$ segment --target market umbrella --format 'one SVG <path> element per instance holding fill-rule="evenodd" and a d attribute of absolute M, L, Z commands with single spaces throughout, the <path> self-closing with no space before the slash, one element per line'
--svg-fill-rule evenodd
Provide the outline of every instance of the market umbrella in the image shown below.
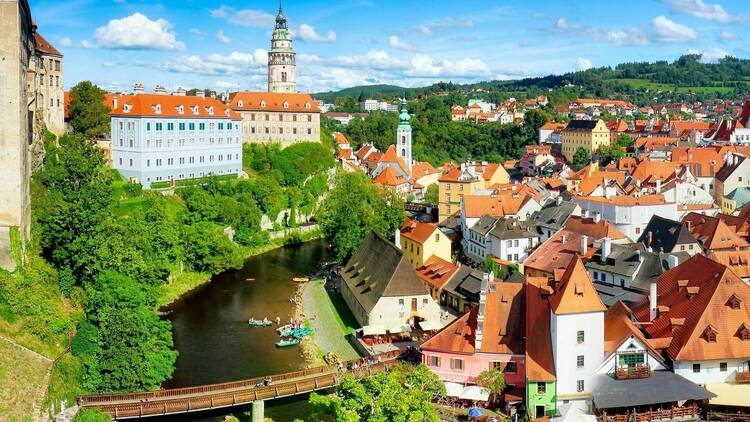
<path fill-rule="evenodd" d="M 483 411 L 482 409 L 477 407 L 473 407 L 468 410 L 468 416 L 471 417 L 479 417 L 483 415 Z"/>

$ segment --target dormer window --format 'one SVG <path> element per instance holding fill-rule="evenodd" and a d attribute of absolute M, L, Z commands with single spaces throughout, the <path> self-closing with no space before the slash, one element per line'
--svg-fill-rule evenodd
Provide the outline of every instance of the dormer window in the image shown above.
<path fill-rule="evenodd" d="M 732 294 L 729 299 L 727 303 L 727 304 L 731 309 L 735 310 L 739 310 L 741 306 L 741 300 L 734 294 Z"/>
<path fill-rule="evenodd" d="M 244 106 L 244 104 L 242 100 L 239 100 L 237 104 L 240 108 Z"/>
<path fill-rule="evenodd" d="M 261 101 L 260 103 L 260 107 L 263 108 L 267 107 L 266 106 L 266 102 L 265 101 Z"/>
<path fill-rule="evenodd" d="M 207 109 L 207 111 L 209 115 L 213 115 L 214 113 L 214 111 L 213 106 L 208 106 Z"/>
<path fill-rule="evenodd" d="M 161 105 L 159 104 L 153 105 L 154 111 L 156 114 L 161 114 Z"/>
<path fill-rule="evenodd" d="M 311 104 L 308 102 L 305 103 L 305 108 L 308 109 L 310 109 L 311 108 Z"/>
<path fill-rule="evenodd" d="M 182 115 L 183 113 L 184 115 L 184 107 L 183 105 L 179 105 L 177 108 L 178 114 Z"/>
<path fill-rule="evenodd" d="M 750 327 L 748 327 L 744 322 L 739 328 L 737 334 L 738 337 L 743 341 L 750 341 Z"/>
<path fill-rule="evenodd" d="M 132 105 L 128 104 L 124 104 L 123 106 L 123 110 L 125 113 L 129 113 L 131 111 L 132 107 Z"/>
<path fill-rule="evenodd" d="M 705 340 L 710 343 L 715 343 L 716 341 L 718 332 L 713 326 L 709 325 L 704 331 L 703 335 Z"/>
<path fill-rule="evenodd" d="M 194 115 L 198 115 L 199 113 L 199 108 L 197 105 L 192 107 L 192 111 Z"/>
<path fill-rule="evenodd" d="M 283 104 L 283 108 L 288 109 L 289 105 L 287 101 L 286 100 Z"/>

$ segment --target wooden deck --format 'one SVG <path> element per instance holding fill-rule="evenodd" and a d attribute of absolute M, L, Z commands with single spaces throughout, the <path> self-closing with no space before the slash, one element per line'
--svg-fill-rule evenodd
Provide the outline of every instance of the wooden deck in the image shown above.
<path fill-rule="evenodd" d="M 400 350 L 377 356 L 380 361 L 368 366 L 366 358 L 344 362 L 344 369 L 340 371 L 334 365 L 270 376 L 271 381 L 270 385 L 255 386 L 264 381 L 263 377 L 239 381 L 193 387 L 132 393 L 89 396 L 79 397 L 78 402 L 84 408 L 98 408 L 108 413 L 115 419 L 126 419 L 176 414 L 237 406 L 251 403 L 257 400 L 267 400 L 291 396 L 329 388 L 338 385 L 343 375 L 349 374 L 357 378 L 362 378 L 396 365 L 405 356 Z"/>

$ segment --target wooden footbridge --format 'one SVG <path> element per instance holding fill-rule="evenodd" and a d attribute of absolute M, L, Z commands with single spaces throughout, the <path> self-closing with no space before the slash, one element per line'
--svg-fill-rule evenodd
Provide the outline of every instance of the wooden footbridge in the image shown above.
<path fill-rule="evenodd" d="M 158 416 L 194 412 L 245 405 L 260 401 L 286 397 L 334 387 L 339 383 L 344 375 L 349 374 L 357 378 L 362 378 L 396 365 L 401 360 L 408 356 L 402 351 L 394 351 L 371 358 L 365 358 L 344 362 L 341 368 L 334 366 L 327 366 L 264 377 L 218 384 L 143 392 L 78 397 L 78 404 L 83 408 L 98 408 L 109 414 L 115 419 L 127 419 Z"/>

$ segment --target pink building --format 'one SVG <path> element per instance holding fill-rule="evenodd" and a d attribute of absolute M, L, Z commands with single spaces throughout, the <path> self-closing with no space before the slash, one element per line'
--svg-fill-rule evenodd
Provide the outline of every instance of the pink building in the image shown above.
<path fill-rule="evenodd" d="M 486 370 L 496 368 L 504 372 L 507 387 L 523 388 L 525 384 L 525 352 L 523 343 L 524 331 L 524 285 L 520 283 L 497 282 L 486 274 L 482 282 L 479 305 L 441 330 L 421 346 L 423 363 L 429 367 L 441 380 L 465 384 L 475 384 L 479 374 Z"/>

